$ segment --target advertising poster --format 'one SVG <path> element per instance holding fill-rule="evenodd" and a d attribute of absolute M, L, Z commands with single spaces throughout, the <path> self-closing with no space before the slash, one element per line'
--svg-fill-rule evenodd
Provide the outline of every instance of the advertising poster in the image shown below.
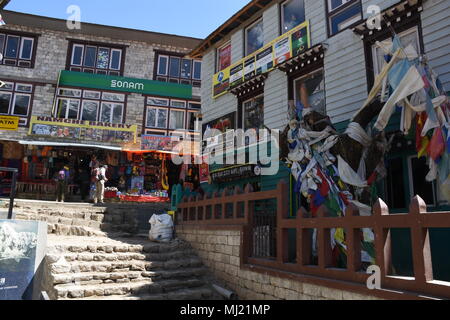
<path fill-rule="evenodd" d="M 237 65 L 231 68 L 230 73 L 230 87 L 233 87 L 237 86 L 243 82 L 244 68 L 244 66 L 242 62 Z"/>
<path fill-rule="evenodd" d="M 207 156 L 203 156 L 203 160 L 199 167 L 199 177 L 200 183 L 209 183 L 209 178 L 210 174 L 209 169 L 209 165 L 207 161 Z"/>
<path fill-rule="evenodd" d="M 174 137 L 174 138 L 168 136 L 146 135 L 142 135 L 141 140 L 141 149 L 143 150 L 156 151 L 164 151 L 169 152 L 173 151 L 175 147 L 179 142 L 179 137 L 178 139 Z"/>
<path fill-rule="evenodd" d="M 249 58 L 244 61 L 244 81 L 248 81 L 250 79 L 255 76 L 255 65 L 256 67 L 255 60 L 255 56 L 254 56 L 250 58 Z"/>
<path fill-rule="evenodd" d="M 0 220 L 0 300 L 29 300 L 36 299 L 40 288 L 39 282 L 41 277 L 36 273 L 45 255 L 47 227 L 45 223 L 33 221 Z"/>
<path fill-rule="evenodd" d="M 289 37 L 285 37 L 287 38 L 282 39 L 274 44 L 274 49 L 275 65 L 278 65 L 290 59 L 291 57 L 291 42 L 289 41 Z"/>
<path fill-rule="evenodd" d="M 114 143 L 136 143 L 136 137 L 137 125 L 115 124 L 77 120 L 72 120 L 66 119 L 62 120 L 49 117 L 39 117 L 33 116 L 31 120 L 29 135 L 38 136 L 43 136 L 51 138 L 61 138 L 85 141 L 92 141 Z"/>
<path fill-rule="evenodd" d="M 292 44 L 292 56 L 296 56 L 300 53 L 305 50 L 309 47 L 308 31 L 308 27 L 304 27 L 299 30 L 293 33 L 291 38 Z"/>
<path fill-rule="evenodd" d="M 213 97 L 216 98 L 228 92 L 230 85 L 230 67 L 229 67 L 214 75 L 213 82 Z"/>
<path fill-rule="evenodd" d="M 268 72 L 273 69 L 274 65 L 273 54 L 273 46 L 271 46 L 256 54 L 256 75 L 259 75 Z"/>

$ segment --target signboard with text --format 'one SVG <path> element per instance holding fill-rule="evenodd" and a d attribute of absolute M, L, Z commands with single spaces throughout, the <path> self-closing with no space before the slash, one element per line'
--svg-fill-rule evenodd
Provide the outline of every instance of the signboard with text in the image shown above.
<path fill-rule="evenodd" d="M 311 47 L 309 29 L 309 22 L 306 21 L 298 26 L 272 41 L 254 53 L 242 59 L 231 66 L 217 73 L 213 77 L 213 98 L 217 98 L 227 93 L 231 89 L 247 81 L 256 76 L 272 71 L 278 65 L 298 55 L 302 52 Z"/>
<path fill-rule="evenodd" d="M 19 123 L 19 117 L 7 116 L 0 116 L 0 130 L 4 130 L 15 131 L 18 129 Z"/>
<path fill-rule="evenodd" d="M 137 125 L 119 124 L 105 123 L 93 121 L 89 121 L 66 119 L 60 119 L 48 117 L 41 117 L 33 116 L 30 123 L 29 135 L 36 136 L 43 136 L 51 138 L 61 138 L 85 141 L 112 143 L 118 143 L 122 144 L 129 143 L 136 143 Z"/>

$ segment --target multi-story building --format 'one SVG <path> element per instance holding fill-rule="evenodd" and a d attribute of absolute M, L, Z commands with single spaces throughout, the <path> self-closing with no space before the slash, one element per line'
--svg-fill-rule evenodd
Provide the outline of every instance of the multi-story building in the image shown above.
<path fill-rule="evenodd" d="M 0 63 L 0 80 L 4 83 L 0 90 L 0 115 L 20 118 L 18 130 L 0 131 L 2 166 L 19 167 L 22 181 L 50 180 L 57 163 L 68 163 L 75 171 L 82 167 L 80 161 L 84 161 L 84 167 L 92 155 L 98 155 L 101 161 L 115 159 L 112 163 L 125 165 L 127 157 L 120 154 L 124 149 L 141 151 L 141 137 L 145 136 L 147 151 L 166 151 L 167 138 L 176 131 L 188 136 L 193 133 L 195 116 L 200 112 L 201 61 L 184 57 L 199 43 L 200 39 L 160 33 L 83 23 L 80 29 L 70 30 L 65 20 L 51 18 L 8 11 L 2 11 L 2 17 L 8 23 L 0 28 L 0 52 L 3 58 Z"/>
<path fill-rule="evenodd" d="M 411 44 L 419 53 L 427 56 L 430 65 L 439 76 L 445 91 L 450 91 L 450 50 L 449 44 L 450 24 L 450 2 L 435 0 L 382 1 L 372 0 L 324 0 L 320 1 L 304 0 L 253 0 L 211 34 L 190 53 L 192 57 L 203 59 L 202 90 L 203 122 L 213 128 L 218 123 L 231 129 L 263 127 L 283 130 L 289 122 L 288 105 L 291 100 L 311 104 L 314 109 L 327 115 L 338 130 L 345 129 L 355 112 L 361 108 L 373 85 L 375 76 L 380 72 L 383 53 L 376 42 L 391 43 L 394 33 L 398 34 L 404 46 Z M 418 159 L 414 143 L 403 138 L 394 141 L 387 163 L 388 176 L 378 189 L 392 210 L 406 210 L 413 195 L 420 194 L 431 207 L 437 208 L 446 204 L 435 183 L 424 183 L 428 169 L 425 158 Z M 254 176 L 250 180 L 264 190 L 273 189 L 280 178 L 289 178 L 289 170 L 282 166 L 278 175 L 273 177 L 262 177 Z M 369 28 L 365 21 L 377 11 L 382 13 L 381 29 Z M 401 112 L 397 112 L 389 124 L 386 131 L 392 133 L 400 131 L 399 122 Z M 249 180 L 239 180 L 233 184 L 243 184 Z M 292 52 L 286 44 L 292 39 Z"/>

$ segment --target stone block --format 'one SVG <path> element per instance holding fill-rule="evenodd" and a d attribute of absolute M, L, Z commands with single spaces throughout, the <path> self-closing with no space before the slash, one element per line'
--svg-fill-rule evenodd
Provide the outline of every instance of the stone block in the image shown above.
<path fill-rule="evenodd" d="M 311 284 L 307 283 L 303 283 L 303 294 L 314 297 L 320 297 L 322 296 L 321 287 Z"/>

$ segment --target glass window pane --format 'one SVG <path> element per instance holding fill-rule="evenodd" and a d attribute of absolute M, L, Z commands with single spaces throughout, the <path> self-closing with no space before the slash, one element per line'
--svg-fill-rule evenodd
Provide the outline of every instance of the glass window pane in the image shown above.
<path fill-rule="evenodd" d="M 96 58 L 97 54 L 97 47 L 87 46 L 86 49 L 85 57 L 84 66 L 89 67 L 95 67 Z"/>
<path fill-rule="evenodd" d="M 107 48 L 99 48 L 98 52 L 97 67 L 98 68 L 103 69 L 107 69 L 109 65 L 109 49 Z"/>
<path fill-rule="evenodd" d="M 112 123 L 122 123 L 123 105 L 119 104 L 115 104 L 114 106 L 113 115 Z"/>
<path fill-rule="evenodd" d="M 22 45 L 20 58 L 22 59 L 31 60 L 33 48 L 33 44 L 34 40 L 33 39 L 23 38 L 22 41 Z"/>
<path fill-rule="evenodd" d="M 199 103 L 189 103 L 189 108 L 196 109 L 201 109 L 201 104 Z"/>
<path fill-rule="evenodd" d="M 167 75 L 167 70 L 168 58 L 164 56 L 160 56 L 159 58 L 158 71 L 158 75 Z"/>
<path fill-rule="evenodd" d="M 197 61 L 194 61 L 194 67 L 193 78 L 196 79 L 200 80 L 201 78 L 201 66 L 202 66 L 201 62 Z"/>
<path fill-rule="evenodd" d="M 331 33 L 334 34 L 346 28 L 361 19 L 361 4 L 362 3 L 358 2 L 354 5 L 353 5 L 339 13 L 331 17 Z"/>
<path fill-rule="evenodd" d="M 120 70 L 121 62 L 121 51 L 119 50 L 112 50 L 111 55 L 111 66 L 110 68 L 114 70 Z"/>
<path fill-rule="evenodd" d="M 244 104 L 244 129 L 256 129 L 263 128 L 264 122 L 264 97 L 262 96 L 249 101 Z"/>
<path fill-rule="evenodd" d="M 350 1 L 351 0 L 329 0 L 330 10 L 331 11 Z"/>
<path fill-rule="evenodd" d="M 305 21 L 305 13 L 304 0 L 291 0 L 283 4 L 282 14 L 283 16 L 283 27 L 282 34 L 292 29 Z"/>
<path fill-rule="evenodd" d="M 168 111 L 164 109 L 159 109 L 158 112 L 158 120 L 157 127 L 160 128 L 166 128 L 167 126 L 167 117 Z"/>
<path fill-rule="evenodd" d="M 10 58 L 17 58 L 18 54 L 19 41 L 20 37 L 12 36 L 8 36 L 7 38 L 7 42 L 5 54 L 5 57 Z"/>
<path fill-rule="evenodd" d="M 247 50 L 246 54 L 248 55 L 263 47 L 264 43 L 263 24 L 263 20 L 262 20 L 257 23 L 246 30 L 246 50 Z"/>
<path fill-rule="evenodd" d="M 60 95 L 71 97 L 81 97 L 81 90 L 63 89 L 59 89 L 59 95 Z"/>
<path fill-rule="evenodd" d="M 296 93 L 296 99 L 302 103 L 306 108 L 311 108 L 316 111 L 326 115 L 325 94 L 325 84 L 324 80 L 323 71 L 319 71 L 304 78 L 296 81 L 296 85 L 295 89 Z"/>
<path fill-rule="evenodd" d="M 11 99 L 11 93 L 0 92 L 0 113 L 3 114 L 8 114 L 9 110 L 10 103 Z"/>
<path fill-rule="evenodd" d="M 195 114 L 197 114 L 193 112 L 189 112 L 188 115 L 188 129 L 191 130 L 195 130 L 195 121 L 196 119 Z"/>
<path fill-rule="evenodd" d="M 32 92 L 32 85 L 20 84 L 16 84 L 16 91 L 25 92 Z"/>
<path fill-rule="evenodd" d="M 183 59 L 182 62 L 181 73 L 181 77 L 184 78 L 189 79 L 193 76 L 191 75 L 192 69 L 192 60 L 187 59 Z"/>
<path fill-rule="evenodd" d="M 170 57 L 170 66 L 169 75 L 172 77 L 179 77 L 180 71 L 180 58 L 172 57 Z"/>
<path fill-rule="evenodd" d="M 4 46 L 5 42 L 5 35 L 0 34 L 0 53 L 4 54 L 3 53 Z"/>
<path fill-rule="evenodd" d="M 100 99 L 101 94 L 100 92 L 90 91 L 84 91 L 83 97 L 85 98 L 94 99 Z"/>
<path fill-rule="evenodd" d="M 156 117 L 157 109 L 153 108 L 148 108 L 147 117 L 147 127 L 155 127 L 156 123 Z"/>
<path fill-rule="evenodd" d="M 162 99 L 149 97 L 147 100 L 147 104 L 155 106 L 169 106 L 169 100 L 165 99 Z"/>
<path fill-rule="evenodd" d="M 102 106 L 100 121 L 103 122 L 111 122 L 111 114 L 112 104 L 110 103 L 103 103 Z"/>
<path fill-rule="evenodd" d="M 114 101 L 124 102 L 125 100 L 125 95 L 121 94 L 117 94 L 105 92 L 103 94 L 103 100 Z"/>
<path fill-rule="evenodd" d="M 79 101 L 75 100 L 70 100 L 69 108 L 68 119 L 78 119 Z"/>
<path fill-rule="evenodd" d="M 82 64 L 83 54 L 84 47 L 82 46 L 77 46 L 79 45 L 75 46 L 74 45 L 73 52 L 72 65 L 80 65 Z"/>
<path fill-rule="evenodd" d="M 31 97 L 28 95 L 24 95 L 16 94 L 15 96 L 15 100 L 13 112 L 13 115 L 25 116 L 28 115 L 28 110 L 30 102 Z"/>
<path fill-rule="evenodd" d="M 83 105 L 82 118 L 81 120 L 92 121 L 96 121 L 97 119 L 97 115 L 99 103 L 95 101 L 83 101 Z"/>
<path fill-rule="evenodd" d="M 59 99 L 58 102 L 58 109 L 57 118 L 65 118 L 66 116 L 68 101 L 67 99 Z"/>
<path fill-rule="evenodd" d="M 170 115 L 170 129 L 184 129 L 184 113 L 183 111 L 179 111 L 171 110 Z"/>
<path fill-rule="evenodd" d="M 218 66 L 219 70 L 218 71 L 224 70 L 225 69 L 231 65 L 231 43 L 223 47 L 218 50 L 218 60 L 219 62 Z"/>
<path fill-rule="evenodd" d="M 181 108 L 185 108 L 186 106 L 186 102 L 182 101 L 180 101 L 172 100 L 171 102 L 171 106 L 174 107 Z"/>

